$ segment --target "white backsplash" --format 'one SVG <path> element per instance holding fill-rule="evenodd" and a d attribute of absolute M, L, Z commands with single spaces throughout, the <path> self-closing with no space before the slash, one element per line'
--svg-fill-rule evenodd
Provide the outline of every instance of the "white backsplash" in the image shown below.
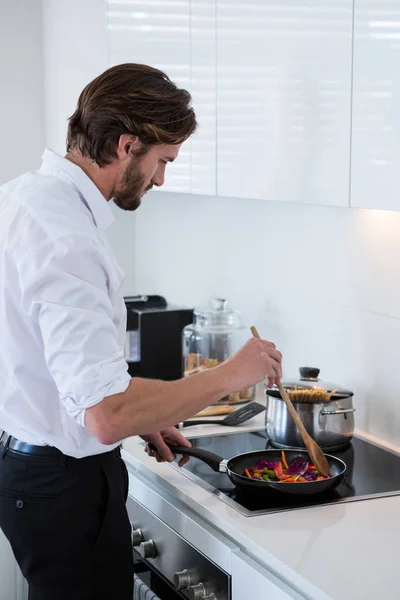
<path fill-rule="evenodd" d="M 111 242 L 124 269 L 129 271 L 124 293 L 161 293 L 171 302 L 194 306 L 206 305 L 213 294 L 228 298 L 231 306 L 243 310 L 245 322 L 249 325 L 254 322 L 262 335 L 274 341 L 284 354 L 285 376 L 293 376 L 301 365 L 318 366 L 324 378 L 355 389 L 356 423 L 358 428 L 396 446 L 400 446 L 400 270 L 400 213 L 368 211 L 213 197 L 188 196 L 154 192 L 147 195 L 136 215 L 120 214 L 111 232 Z M 121 236 L 120 223 L 124 223 L 125 234 Z"/>

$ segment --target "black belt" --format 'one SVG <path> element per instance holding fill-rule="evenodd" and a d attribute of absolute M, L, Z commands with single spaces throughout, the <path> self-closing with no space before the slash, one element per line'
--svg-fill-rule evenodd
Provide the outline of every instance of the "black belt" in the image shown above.
<path fill-rule="evenodd" d="M 36 456 L 49 457 L 59 457 L 63 455 L 62 452 L 53 446 L 35 446 L 34 444 L 30 444 L 21 441 L 11 435 L 9 435 L 4 431 L 1 437 L 0 454 L 4 456 L 8 451 L 20 454 L 32 454 Z"/>
<path fill-rule="evenodd" d="M 63 453 L 58 449 L 54 447 L 50 446 L 39 446 L 24 442 L 6 434 L 3 434 L 3 437 L 1 445 L 4 450 L 16 452 L 22 454 L 27 454 L 45 457 L 60 457 Z"/>
<path fill-rule="evenodd" d="M 4 456 L 9 451 L 19 454 L 23 454 L 34 455 L 40 457 L 68 457 L 55 447 L 49 446 L 40 446 L 21 441 L 5 432 L 4 431 L 1 437 L 0 435 L 0 456 Z M 111 451 L 117 453 L 120 457 L 120 446 Z M 93 456 L 102 456 L 102 454 Z"/>

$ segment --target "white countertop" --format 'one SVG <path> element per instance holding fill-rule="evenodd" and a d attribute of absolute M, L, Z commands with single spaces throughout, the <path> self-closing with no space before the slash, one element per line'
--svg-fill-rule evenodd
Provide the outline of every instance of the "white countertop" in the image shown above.
<path fill-rule="evenodd" d="M 400 597 L 400 585 L 398 571 L 398 559 L 400 511 L 400 496 L 367 500 L 331 506 L 324 506 L 247 518 L 167 464 L 157 462 L 145 454 L 138 438 L 128 438 L 124 444 L 124 459 L 141 474 L 177 497 L 199 516 L 230 538 L 248 554 L 305 597 L 314 600 L 357 600 L 396 599 Z M 191 437 L 233 432 L 257 430 L 264 426 L 264 413 L 236 428 L 208 425 L 199 426 L 183 430 L 186 435 Z"/>

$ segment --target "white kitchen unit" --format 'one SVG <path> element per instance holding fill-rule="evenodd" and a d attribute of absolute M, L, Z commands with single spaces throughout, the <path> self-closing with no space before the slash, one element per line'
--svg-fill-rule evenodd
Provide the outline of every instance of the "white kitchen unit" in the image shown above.
<path fill-rule="evenodd" d="M 351 108 L 352 0 L 311 0 L 305 4 L 292 0 L 283 3 L 276 0 L 260 0 L 249 3 L 243 0 L 217 1 L 217 195 L 341 206 L 349 206 L 350 116 Z"/>
<path fill-rule="evenodd" d="M 192 96 L 199 127 L 195 134 L 183 145 L 180 155 L 187 151 L 187 145 L 191 154 L 190 182 L 191 192 L 195 194 L 216 195 L 217 191 L 217 180 L 216 171 L 217 167 L 216 110 L 216 69 L 215 0 L 202 0 L 198 2 L 190 1 L 190 79 L 188 88 Z"/>
<path fill-rule="evenodd" d="M 10 546 L 2 531 L 0 529 L 0 600 L 27 600 L 27 585 L 16 562 Z"/>
<path fill-rule="evenodd" d="M 198 119 L 201 125 L 192 138 L 185 143 L 180 154 L 179 161 L 168 166 L 168 175 L 162 190 L 178 192 L 216 195 L 216 120 L 215 41 L 215 0 L 205 0 L 193 3 L 189 0 L 181 0 L 171 3 L 145 2 L 142 10 L 128 2 L 124 3 L 117 3 L 112 0 L 107 0 L 107 28 L 110 65 L 126 62 L 145 63 L 162 70 L 179 86 L 189 90 L 192 95 Z"/>
<path fill-rule="evenodd" d="M 164 190 L 169 191 L 341 206 L 349 206 L 353 0 L 311 0 L 305 5 L 293 0 L 283 3 L 276 0 L 259 0 L 249 3 L 242 0 L 181 0 L 171 3 L 147 2 L 142 11 L 131 4 L 107 0 L 107 21 L 110 64 L 128 61 L 148 63 L 163 70 L 177 83 L 191 91 L 200 129 L 183 147 L 179 161 L 170 167 Z"/>
<path fill-rule="evenodd" d="M 353 106 L 352 132 L 351 191 L 351 207 L 400 210 L 400 73 L 398 67 L 400 60 L 400 2 L 396 0 L 355 0 Z"/>

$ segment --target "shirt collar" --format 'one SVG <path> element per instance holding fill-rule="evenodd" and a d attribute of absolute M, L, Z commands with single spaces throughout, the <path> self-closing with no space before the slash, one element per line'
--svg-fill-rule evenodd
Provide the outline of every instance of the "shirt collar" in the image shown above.
<path fill-rule="evenodd" d="M 73 163 L 50 149 L 46 149 L 42 156 L 42 164 L 39 171 L 46 172 L 50 171 L 58 177 L 69 181 L 73 183 L 83 197 L 93 216 L 96 225 L 100 230 L 105 230 L 114 222 L 114 217 L 108 202 L 94 183 L 79 166 Z"/>

